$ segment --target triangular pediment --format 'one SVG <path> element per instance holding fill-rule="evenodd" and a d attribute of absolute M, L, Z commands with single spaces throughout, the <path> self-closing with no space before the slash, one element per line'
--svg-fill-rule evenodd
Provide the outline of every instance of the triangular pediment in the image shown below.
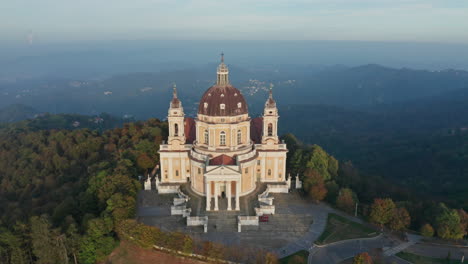
<path fill-rule="evenodd" d="M 210 170 L 211 165 L 207 167 L 208 171 L 204 174 L 208 176 L 213 175 L 240 175 L 239 166 L 218 166 L 211 169 Z"/>

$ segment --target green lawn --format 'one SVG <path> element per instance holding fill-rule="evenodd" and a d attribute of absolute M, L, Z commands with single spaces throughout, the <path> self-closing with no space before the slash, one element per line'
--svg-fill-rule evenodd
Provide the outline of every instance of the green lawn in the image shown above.
<path fill-rule="evenodd" d="M 445 259 L 433 258 L 417 255 L 411 253 L 405 252 L 401 252 L 396 254 L 396 256 L 415 264 L 453 264 L 460 263 L 460 261 L 452 260 L 449 262 Z"/>
<path fill-rule="evenodd" d="M 356 238 L 360 238 L 375 237 L 378 233 L 373 229 L 363 225 L 349 220 L 341 216 L 332 213 L 328 215 L 327 223 L 326 227 L 324 231 L 315 243 L 318 244 L 326 244 L 343 240 Z"/>
<path fill-rule="evenodd" d="M 301 250 L 293 254 L 280 259 L 280 264 L 302 264 L 299 262 L 297 262 L 295 263 L 294 258 L 296 257 L 296 261 L 298 259 L 296 256 L 297 256 L 301 257 L 304 261 L 303 263 L 307 263 L 308 255 L 309 257 L 309 252 L 305 250 Z"/>

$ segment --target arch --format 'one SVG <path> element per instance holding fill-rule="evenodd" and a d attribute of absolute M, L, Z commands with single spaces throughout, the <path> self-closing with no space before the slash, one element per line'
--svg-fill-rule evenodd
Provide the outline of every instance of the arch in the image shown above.
<path fill-rule="evenodd" d="M 178 125 L 177 123 L 175 124 L 174 125 L 174 135 L 177 136 L 178 136 L 178 128 L 179 130 Z"/>
<path fill-rule="evenodd" d="M 226 144 L 226 133 L 223 131 L 221 131 L 220 134 L 220 144 L 221 146 L 225 146 Z"/>
<path fill-rule="evenodd" d="M 242 144 L 242 131 L 239 129 L 237 132 L 237 143 L 238 145 Z"/>
<path fill-rule="evenodd" d="M 273 136 L 273 125 L 274 124 L 270 123 L 268 125 L 268 136 Z"/>

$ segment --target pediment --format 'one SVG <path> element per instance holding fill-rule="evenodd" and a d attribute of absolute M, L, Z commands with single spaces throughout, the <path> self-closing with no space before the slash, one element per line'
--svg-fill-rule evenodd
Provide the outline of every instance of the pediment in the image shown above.
<path fill-rule="evenodd" d="M 225 175 L 229 176 L 230 175 L 235 176 L 240 175 L 239 166 L 217 166 L 212 169 L 208 168 L 212 166 L 207 167 L 208 171 L 204 174 L 207 176 L 213 175 Z"/>

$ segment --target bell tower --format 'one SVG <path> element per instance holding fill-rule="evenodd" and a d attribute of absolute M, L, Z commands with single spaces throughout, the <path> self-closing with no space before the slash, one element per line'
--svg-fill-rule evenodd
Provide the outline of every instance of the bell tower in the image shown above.
<path fill-rule="evenodd" d="M 269 97 L 265 104 L 263 118 L 262 144 L 266 144 L 269 145 L 278 143 L 278 137 L 277 133 L 279 114 L 278 116 L 278 111 L 275 100 L 273 98 L 273 94 L 272 92 L 273 88 L 273 84 L 270 84 Z"/>
<path fill-rule="evenodd" d="M 181 145 L 185 144 L 185 140 L 186 140 L 184 132 L 184 113 L 181 101 L 177 98 L 177 89 L 175 83 L 173 86 L 173 95 L 168 112 L 168 122 L 169 130 L 168 145 Z"/>

